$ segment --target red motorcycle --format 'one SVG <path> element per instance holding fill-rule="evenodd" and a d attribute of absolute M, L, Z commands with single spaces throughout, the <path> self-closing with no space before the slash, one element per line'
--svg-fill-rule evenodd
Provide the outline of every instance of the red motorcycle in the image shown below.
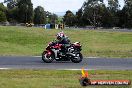
<path fill-rule="evenodd" d="M 82 50 L 81 47 L 80 42 L 75 42 L 75 43 L 64 46 L 63 44 L 58 44 L 54 42 L 50 42 L 52 43 L 49 43 L 46 49 L 47 50 L 43 52 L 42 55 L 42 60 L 47 63 L 51 63 L 53 60 L 60 61 L 71 61 L 75 63 L 78 63 L 82 61 L 83 57 L 80 51 Z"/>

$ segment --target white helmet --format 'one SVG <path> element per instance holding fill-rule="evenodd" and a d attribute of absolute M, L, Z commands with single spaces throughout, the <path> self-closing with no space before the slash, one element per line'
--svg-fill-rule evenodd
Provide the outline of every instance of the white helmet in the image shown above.
<path fill-rule="evenodd" d="M 65 38 L 65 34 L 62 32 L 58 32 L 60 33 L 56 33 L 58 34 L 56 35 L 58 40 L 63 40 Z"/>

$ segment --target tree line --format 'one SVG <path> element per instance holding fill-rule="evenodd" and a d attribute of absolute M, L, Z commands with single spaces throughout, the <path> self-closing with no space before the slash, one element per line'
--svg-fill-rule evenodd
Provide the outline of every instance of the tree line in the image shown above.
<path fill-rule="evenodd" d="M 33 10 L 33 5 L 31 1 L 32 0 L 4 0 L 4 2 L 0 3 L 0 22 L 7 22 L 5 21 L 11 22 L 26 23 L 44 24 L 47 23 L 55 23 L 57 21 L 58 17 L 57 15 L 52 13 L 48 11 L 45 11 L 43 7 L 42 6 L 38 6 L 34 9 Z M 2 5 L 5 3 L 8 5 L 6 6 Z"/>
<path fill-rule="evenodd" d="M 60 21 L 68 26 L 85 26 L 104 27 L 117 27 L 128 28 L 132 28 L 132 0 L 124 0 L 124 4 L 125 3 L 122 9 L 120 7 L 119 0 L 108 0 L 108 4 L 106 7 L 106 3 L 105 5 L 104 0 L 86 0 L 77 12 L 74 15 L 72 11 L 68 10 L 63 17 L 63 21 L 60 20 L 57 15 L 47 11 L 46 12 L 42 6 L 39 6 L 34 9 L 33 10 L 33 5 L 31 1 L 32 0 L 4 0 L 4 2 L 2 3 L 0 3 L 0 22 L 4 22 L 8 21 L 9 22 L 28 23 L 40 24 L 51 23 L 57 23 Z M 7 5 L 8 6 L 4 6 L 3 3 L 6 3 Z"/>
<path fill-rule="evenodd" d="M 67 13 L 64 15 L 64 19 L 63 20 L 66 25 L 71 26 L 87 26 L 91 25 L 89 26 L 102 27 L 115 27 L 128 28 L 132 28 L 132 0 L 124 0 L 125 3 L 122 9 L 120 7 L 119 0 L 108 0 L 108 5 L 106 6 L 104 2 L 104 0 L 86 0 L 83 4 L 81 8 L 75 13 L 77 14 L 73 14 L 73 12 L 69 10 L 65 12 Z"/>

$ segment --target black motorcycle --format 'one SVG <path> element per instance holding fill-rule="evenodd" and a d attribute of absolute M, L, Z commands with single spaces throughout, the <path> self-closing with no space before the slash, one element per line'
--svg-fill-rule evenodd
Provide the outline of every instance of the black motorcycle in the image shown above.
<path fill-rule="evenodd" d="M 82 61 L 83 57 L 80 51 L 82 50 L 81 47 L 80 42 L 75 42 L 75 43 L 64 46 L 63 44 L 57 44 L 54 42 L 50 42 L 47 47 L 46 49 L 47 50 L 43 52 L 42 55 L 42 60 L 47 63 L 51 63 L 53 60 L 60 61 L 71 61 L 75 63 L 78 63 Z"/>

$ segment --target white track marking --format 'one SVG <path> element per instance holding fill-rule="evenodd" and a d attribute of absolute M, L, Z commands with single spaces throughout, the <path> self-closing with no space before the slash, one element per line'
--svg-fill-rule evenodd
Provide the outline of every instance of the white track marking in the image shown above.
<path fill-rule="evenodd" d="M 35 57 L 43 57 L 41 56 L 32 56 Z"/>
<path fill-rule="evenodd" d="M 83 57 L 86 58 L 101 58 L 99 57 Z"/>
<path fill-rule="evenodd" d="M 7 70 L 12 68 L 0 68 L 0 70 Z"/>
<path fill-rule="evenodd" d="M 58 69 L 58 70 L 71 70 L 71 71 L 78 71 L 83 69 Z M 84 69 L 84 70 L 93 70 L 93 69 Z M 95 69 L 94 70 L 95 70 Z"/>

